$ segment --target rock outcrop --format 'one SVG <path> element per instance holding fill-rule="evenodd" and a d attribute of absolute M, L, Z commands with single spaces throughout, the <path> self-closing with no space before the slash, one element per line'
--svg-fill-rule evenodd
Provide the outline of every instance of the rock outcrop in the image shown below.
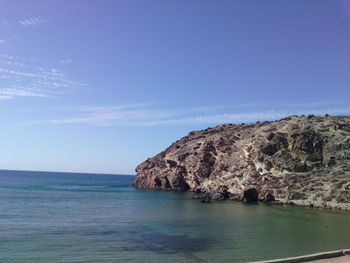
<path fill-rule="evenodd" d="M 136 169 L 137 176 L 133 185 L 138 188 L 187 191 L 210 194 L 214 199 L 228 199 L 244 201 L 249 201 L 263 200 L 267 202 L 280 202 L 300 205 L 320 207 L 350 208 L 350 116 L 328 116 L 322 117 L 311 115 L 307 116 L 292 116 L 273 122 L 258 122 L 254 124 L 225 124 L 199 131 L 194 131 L 174 143 L 164 151 L 140 164 Z"/>

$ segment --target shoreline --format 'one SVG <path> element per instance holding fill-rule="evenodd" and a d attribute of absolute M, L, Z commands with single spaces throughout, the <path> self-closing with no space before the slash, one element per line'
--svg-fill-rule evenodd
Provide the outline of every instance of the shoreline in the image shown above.
<path fill-rule="evenodd" d="M 268 201 L 259 200 L 255 202 L 262 203 L 272 205 L 284 205 L 301 207 L 310 208 L 324 209 L 337 210 L 341 211 L 350 212 L 350 203 L 342 203 L 322 201 L 299 200 L 279 199 L 275 199 L 277 200 L 266 202 Z M 207 195 L 209 195 L 209 200 L 203 202 L 207 203 L 211 201 L 228 201 L 243 202 L 238 199 L 232 199 L 228 198 L 222 199 L 213 197 L 212 193 L 197 193 L 191 190 L 185 191 L 176 190 L 172 189 L 166 189 L 144 188 L 138 187 L 133 184 L 130 186 L 138 190 L 159 191 L 171 191 L 176 192 L 191 193 L 192 195 L 191 199 L 200 200 Z M 218 196 L 222 196 L 220 192 Z"/>
<path fill-rule="evenodd" d="M 330 202 L 318 200 L 319 201 L 303 200 L 298 200 L 282 199 L 270 200 L 266 201 L 262 199 L 258 199 L 257 201 L 250 201 L 247 203 L 261 203 L 273 205 L 285 205 L 301 207 L 312 208 L 316 208 L 336 210 L 345 211 L 350 212 L 350 203 L 339 203 L 330 201 Z M 227 201 L 246 202 L 242 200 L 235 198 L 223 198 L 224 194 L 219 192 L 220 193 L 204 193 L 198 194 L 192 191 L 184 191 L 186 192 L 193 193 L 192 199 L 197 199 L 202 201 L 200 202 L 221 201 Z M 157 189 L 149 189 L 152 190 L 159 190 Z M 173 189 L 169 191 L 174 191 Z"/>
<path fill-rule="evenodd" d="M 343 259 L 350 260 L 350 249 L 342 249 L 340 250 L 323 252 L 294 257 L 270 260 L 259 261 L 249 262 L 252 263 L 293 263 L 312 262 L 319 263 L 323 262 L 325 263 L 332 259 L 332 263 L 338 263 L 347 262 Z"/>
<path fill-rule="evenodd" d="M 276 200 L 276 201 L 269 203 L 271 204 L 275 204 L 295 206 L 301 207 L 314 208 L 328 209 L 335 210 L 347 211 L 348 213 L 350 210 L 350 204 L 348 203 L 341 203 L 331 202 L 319 201 L 299 200 Z"/>
<path fill-rule="evenodd" d="M 80 174 L 93 175 L 112 175 L 131 176 L 135 177 L 135 175 L 133 174 L 121 174 L 113 173 L 89 172 L 85 172 L 59 171 L 38 170 L 24 170 L 6 169 L 0 169 L 0 172 L 29 172 L 33 173 L 34 172 L 38 173 L 42 173 L 61 174 Z"/>

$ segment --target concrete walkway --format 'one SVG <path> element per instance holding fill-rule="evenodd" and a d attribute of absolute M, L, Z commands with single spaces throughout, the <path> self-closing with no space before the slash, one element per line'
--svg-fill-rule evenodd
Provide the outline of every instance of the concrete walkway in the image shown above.
<path fill-rule="evenodd" d="M 308 261 L 311 263 L 350 263 L 350 255 L 346 255 L 348 256 L 344 256 L 336 258 L 324 259 L 312 261 Z"/>
<path fill-rule="evenodd" d="M 319 263 L 350 263 L 350 250 L 348 249 L 345 249 L 341 250 L 324 252 L 313 254 L 296 257 L 287 258 L 265 261 L 253 262 L 256 263 L 300 263 L 304 262 Z"/>

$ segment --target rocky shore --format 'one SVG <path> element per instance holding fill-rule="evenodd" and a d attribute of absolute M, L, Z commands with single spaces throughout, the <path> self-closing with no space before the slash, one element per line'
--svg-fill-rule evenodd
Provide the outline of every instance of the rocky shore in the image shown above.
<path fill-rule="evenodd" d="M 247 202 L 254 202 L 258 201 L 315 207 L 332 208 L 350 210 L 350 116 L 308 116 L 291 116 L 277 121 L 267 122 L 259 122 L 252 124 L 225 124 L 203 130 L 191 132 L 186 136 L 175 142 L 164 151 L 140 164 L 136 169 L 137 176 L 134 183 L 136 188 L 167 190 L 190 191 L 197 193 L 200 200 L 204 202 L 212 200 L 233 200 Z"/>

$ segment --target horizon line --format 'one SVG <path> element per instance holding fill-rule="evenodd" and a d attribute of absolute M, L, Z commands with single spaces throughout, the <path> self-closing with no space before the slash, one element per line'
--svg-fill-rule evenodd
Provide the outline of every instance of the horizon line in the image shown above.
<path fill-rule="evenodd" d="M 12 172 L 16 171 L 21 172 L 33 172 L 50 173 L 61 173 L 78 174 L 86 174 L 91 175 L 89 174 L 102 175 L 113 175 L 130 176 L 136 176 L 136 174 L 134 175 L 130 174 L 126 174 L 108 173 L 102 173 L 84 172 L 72 172 L 56 171 L 38 170 L 27 170 L 19 169 L 21 170 L 9 169 L 0 169 L 0 171 L 8 171 Z"/>

